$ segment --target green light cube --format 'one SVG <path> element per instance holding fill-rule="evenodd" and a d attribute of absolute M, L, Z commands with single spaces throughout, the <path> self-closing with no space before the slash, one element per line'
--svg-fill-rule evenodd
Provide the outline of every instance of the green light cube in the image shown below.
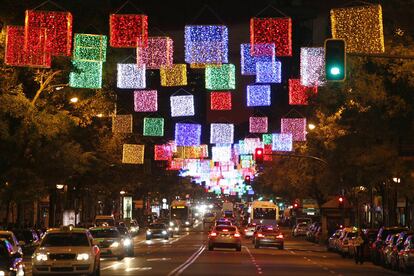
<path fill-rule="evenodd" d="M 144 118 L 143 129 L 143 135 L 146 136 L 164 136 L 164 118 Z"/>
<path fill-rule="evenodd" d="M 107 36 L 103 35 L 85 34 L 75 34 L 74 42 L 74 46 L 73 57 L 75 60 L 88 61 L 102 61 L 102 62 L 106 61 L 107 40 Z"/>
<path fill-rule="evenodd" d="M 76 60 L 72 60 L 73 69 L 70 73 L 69 78 L 69 86 L 76 88 L 85 88 L 98 89 L 102 88 L 102 62 L 80 61 Z"/>
<path fill-rule="evenodd" d="M 272 145 L 273 138 L 272 134 L 263 134 L 262 136 L 262 140 L 264 145 Z"/>
<path fill-rule="evenodd" d="M 207 65 L 205 71 L 205 85 L 206 89 L 215 90 L 224 90 L 235 89 L 235 68 L 234 64 L 222 64 L 221 66 L 213 65 Z"/>

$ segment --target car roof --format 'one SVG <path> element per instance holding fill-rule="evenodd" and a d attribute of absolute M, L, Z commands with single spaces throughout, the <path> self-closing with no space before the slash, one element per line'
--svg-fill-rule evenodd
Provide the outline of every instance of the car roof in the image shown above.
<path fill-rule="evenodd" d="M 86 233 L 88 230 L 84 228 L 75 228 L 69 229 L 63 228 L 50 228 L 52 229 L 48 229 L 46 233 Z"/>
<path fill-rule="evenodd" d="M 89 230 L 114 230 L 118 231 L 118 228 L 114 226 L 100 226 L 98 227 L 91 227 Z"/>
<path fill-rule="evenodd" d="M 3 230 L 0 230 L 0 234 L 4 234 L 2 235 L 6 234 L 10 235 L 15 234 L 11 231 Z"/>

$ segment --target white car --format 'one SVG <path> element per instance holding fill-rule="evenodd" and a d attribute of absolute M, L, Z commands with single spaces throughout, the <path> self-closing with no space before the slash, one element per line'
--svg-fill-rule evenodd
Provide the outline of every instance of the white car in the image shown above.
<path fill-rule="evenodd" d="M 49 274 L 85 274 L 98 276 L 100 273 L 100 251 L 98 247 L 93 244 L 93 240 L 88 230 L 79 228 L 65 227 L 60 229 L 51 229 L 47 231 L 40 244 L 32 256 L 32 274 L 33 276 Z"/>
<path fill-rule="evenodd" d="M 246 238 L 250 238 L 253 237 L 254 233 L 256 229 L 256 225 L 255 223 L 251 223 L 249 224 L 245 227 L 243 233 L 244 231 L 244 235 Z"/>
<path fill-rule="evenodd" d="M 23 255 L 22 249 L 20 245 L 19 246 L 19 242 L 15 236 L 13 232 L 9 231 L 0 231 L 0 238 L 3 238 L 8 240 L 12 246 L 13 247 L 13 251 L 14 253 L 18 253 L 21 255 Z"/>
<path fill-rule="evenodd" d="M 126 253 L 126 247 L 127 245 L 119 231 L 116 227 L 105 226 L 101 227 L 94 227 L 89 229 L 93 239 L 94 244 L 98 245 L 100 249 L 101 255 L 103 257 L 115 257 L 119 260 L 121 260 L 125 257 Z"/>

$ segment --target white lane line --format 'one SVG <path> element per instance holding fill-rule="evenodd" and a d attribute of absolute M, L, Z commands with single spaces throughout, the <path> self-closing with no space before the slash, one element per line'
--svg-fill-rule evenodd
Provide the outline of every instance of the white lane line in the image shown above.
<path fill-rule="evenodd" d="M 126 267 L 125 272 L 136 271 L 145 271 L 150 270 L 153 268 L 151 267 L 129 267 L 131 268 L 127 268 Z"/>
<path fill-rule="evenodd" d="M 335 272 L 331 270 L 329 271 L 331 274 L 335 274 Z"/>
<path fill-rule="evenodd" d="M 183 263 L 170 272 L 167 276 L 178 275 L 183 272 L 180 272 L 180 271 L 183 267 L 185 270 L 187 263 L 193 263 L 194 261 L 199 255 L 196 254 L 200 253 L 200 254 L 204 251 L 205 247 L 203 244 L 197 251 L 196 251 Z"/>
<path fill-rule="evenodd" d="M 106 267 L 101 268 L 101 272 L 103 270 L 106 270 L 112 268 L 117 268 L 122 265 L 120 264 L 122 263 L 116 263 L 112 265 L 110 265 Z"/>
<path fill-rule="evenodd" d="M 194 258 L 183 267 L 175 274 L 178 275 L 176 276 L 181 275 L 181 273 L 193 263 L 194 263 L 197 258 L 202 254 L 205 249 L 205 246 L 203 246 L 201 250 L 198 252 L 196 256 L 194 256 Z"/>
<path fill-rule="evenodd" d="M 145 260 L 148 262 L 159 261 L 168 261 L 172 259 L 170 258 L 153 258 Z"/>

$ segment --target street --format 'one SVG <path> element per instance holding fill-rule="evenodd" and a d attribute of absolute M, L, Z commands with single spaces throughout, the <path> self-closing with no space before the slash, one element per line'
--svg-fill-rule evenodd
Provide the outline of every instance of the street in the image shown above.
<path fill-rule="evenodd" d="M 265 248 L 255 249 L 252 245 L 251 240 L 243 239 L 242 252 L 237 252 L 233 249 L 216 249 L 210 252 L 205 246 L 207 235 L 200 226 L 190 231 L 166 241 L 161 239 L 146 241 L 141 234 L 135 238 L 135 257 L 127 257 L 120 261 L 113 259 L 101 259 L 101 275 L 166 275 L 170 276 L 183 275 L 287 275 L 398 275 L 398 273 L 374 265 L 370 262 L 366 262 L 362 265 L 356 265 L 352 259 L 344 259 L 337 254 L 326 251 L 325 247 L 308 242 L 301 238 L 291 238 L 289 230 L 284 230 L 286 236 L 285 245 L 285 251 L 273 248 Z M 27 273 L 31 275 L 30 263 L 27 263 Z"/>

